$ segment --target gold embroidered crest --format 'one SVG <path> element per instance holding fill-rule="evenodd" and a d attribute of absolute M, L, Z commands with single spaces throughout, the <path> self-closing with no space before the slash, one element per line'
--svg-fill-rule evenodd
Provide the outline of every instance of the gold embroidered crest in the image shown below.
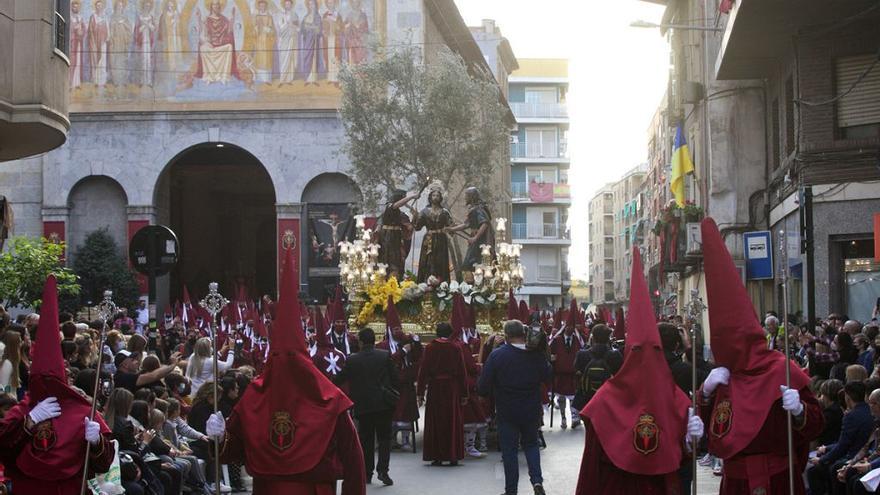
<path fill-rule="evenodd" d="M 732 408 L 730 400 L 725 399 L 718 403 L 715 407 L 712 414 L 710 429 L 712 435 L 717 438 L 720 438 L 727 434 L 730 430 L 732 425 Z"/>
<path fill-rule="evenodd" d="M 634 448 L 642 454 L 647 455 L 655 451 L 659 446 L 659 426 L 657 425 L 653 416 L 649 414 L 642 414 L 634 428 Z"/>
<path fill-rule="evenodd" d="M 36 425 L 32 441 L 33 448 L 38 451 L 47 451 L 55 445 L 57 439 L 55 431 L 51 421 L 44 421 Z"/>
<path fill-rule="evenodd" d="M 289 413 L 282 411 L 274 412 L 270 427 L 270 444 L 277 449 L 281 451 L 285 450 L 292 445 L 295 431 L 295 427 Z"/>

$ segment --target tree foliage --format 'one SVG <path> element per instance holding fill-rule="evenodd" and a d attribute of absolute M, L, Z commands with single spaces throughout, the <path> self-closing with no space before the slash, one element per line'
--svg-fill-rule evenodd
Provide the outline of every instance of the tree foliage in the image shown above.
<path fill-rule="evenodd" d="M 77 295 L 80 290 L 76 274 L 64 266 L 62 259 L 64 252 L 64 243 L 56 243 L 44 238 L 38 239 L 21 236 L 12 239 L 11 248 L 0 256 L 0 300 L 10 307 L 37 308 L 41 305 L 42 292 L 47 277 L 51 274 L 56 276 L 59 297 Z"/>
<path fill-rule="evenodd" d="M 364 194 L 367 208 L 375 208 L 383 192 L 395 188 L 423 187 L 431 181 L 440 180 L 447 190 L 447 202 L 450 206 L 459 200 L 465 187 L 473 185 L 480 186 L 484 199 L 491 199 L 492 191 L 486 187 L 500 164 L 506 163 L 508 137 L 507 110 L 501 102 L 499 90 L 491 74 L 471 74 L 463 59 L 446 48 L 441 49 L 428 63 L 422 63 L 418 50 L 407 47 L 377 57 L 370 63 L 347 67 L 340 76 L 343 91 L 341 114 L 347 139 L 344 148 L 352 163 L 353 173 Z"/>
<path fill-rule="evenodd" d="M 83 245 L 77 247 L 73 265 L 74 270 L 80 278 L 83 288 L 81 300 L 83 304 L 91 300 L 94 305 L 101 301 L 104 290 L 112 290 L 114 302 L 120 307 L 135 309 L 140 293 L 139 285 L 135 274 L 129 267 L 125 258 L 121 256 L 119 246 L 105 228 L 91 232 L 87 237 Z"/>

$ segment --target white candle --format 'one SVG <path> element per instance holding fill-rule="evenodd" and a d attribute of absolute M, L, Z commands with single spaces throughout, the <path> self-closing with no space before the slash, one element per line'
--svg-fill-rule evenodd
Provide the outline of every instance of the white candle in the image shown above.
<path fill-rule="evenodd" d="M 364 229 L 365 227 L 365 222 L 364 215 L 356 215 L 355 217 L 356 223 L 356 227 L 360 229 Z"/>

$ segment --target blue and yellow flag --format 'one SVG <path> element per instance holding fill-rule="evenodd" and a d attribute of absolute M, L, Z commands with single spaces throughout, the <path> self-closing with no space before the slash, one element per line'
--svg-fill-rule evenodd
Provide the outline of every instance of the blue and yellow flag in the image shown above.
<path fill-rule="evenodd" d="M 694 166 L 691 159 L 687 143 L 683 133 L 681 123 L 677 127 L 672 158 L 671 190 L 675 198 L 676 204 L 680 207 L 684 207 L 685 203 L 685 176 L 690 173 L 694 173 Z"/>

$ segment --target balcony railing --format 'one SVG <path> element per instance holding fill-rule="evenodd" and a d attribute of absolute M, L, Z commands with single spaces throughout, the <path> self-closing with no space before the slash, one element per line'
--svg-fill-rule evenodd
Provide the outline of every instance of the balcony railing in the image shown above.
<path fill-rule="evenodd" d="M 536 202 L 552 202 L 555 200 L 570 200 L 571 197 L 569 184 L 563 183 L 512 182 L 511 187 L 511 191 L 513 199 L 528 200 Z"/>
<path fill-rule="evenodd" d="M 510 103 L 510 106 L 516 118 L 568 118 L 567 105 L 563 103 L 528 103 L 520 102 L 518 103 Z"/>
<path fill-rule="evenodd" d="M 534 143 L 527 142 L 523 143 L 510 143 L 510 154 L 512 158 L 533 158 L 538 159 L 542 158 L 551 159 L 567 158 L 567 147 L 565 143 L 561 143 L 557 146 L 542 146 L 541 142 Z"/>
<path fill-rule="evenodd" d="M 536 224 L 520 223 L 512 223 L 512 237 L 515 239 L 538 239 L 561 240 L 567 239 L 568 235 L 563 226 L 552 223 L 540 223 Z"/>

